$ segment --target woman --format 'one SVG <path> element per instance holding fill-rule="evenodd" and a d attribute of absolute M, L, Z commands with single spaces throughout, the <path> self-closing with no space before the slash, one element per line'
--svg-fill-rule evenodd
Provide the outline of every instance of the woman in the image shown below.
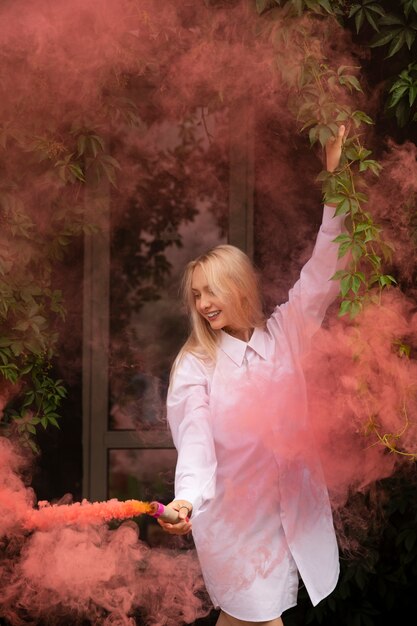
<path fill-rule="evenodd" d="M 217 626 L 252 625 L 283 626 L 281 614 L 296 603 L 300 575 L 314 605 L 328 595 L 336 585 L 339 573 L 338 551 L 327 492 L 308 425 L 305 383 L 302 370 L 302 357 L 308 350 L 310 338 L 321 325 L 326 309 L 337 293 L 338 285 L 329 279 L 340 266 L 337 244 L 332 241 L 342 230 L 343 217 L 334 217 L 334 208 L 325 205 L 322 223 L 312 257 L 303 269 L 285 304 L 277 307 L 268 321 L 263 315 L 255 271 L 246 255 L 232 246 L 219 246 L 189 264 L 184 275 L 184 291 L 192 323 L 192 333 L 175 361 L 167 401 L 167 416 L 178 455 L 175 482 L 175 498 L 168 506 L 178 511 L 178 523 L 159 522 L 168 533 L 181 535 L 192 532 L 207 589 L 214 606 L 220 610 Z M 329 172 L 338 167 L 346 128 L 341 125 L 337 136 L 326 145 L 326 164 Z"/>

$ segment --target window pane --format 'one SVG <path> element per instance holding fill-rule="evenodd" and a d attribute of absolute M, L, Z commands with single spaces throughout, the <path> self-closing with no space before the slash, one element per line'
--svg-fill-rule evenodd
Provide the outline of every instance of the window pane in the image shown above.
<path fill-rule="evenodd" d="M 125 206 L 112 208 L 110 307 L 110 344 L 109 417 L 108 426 L 110 430 L 136 429 L 166 429 L 164 410 L 170 367 L 188 332 L 188 324 L 179 296 L 179 289 L 182 272 L 187 262 L 199 254 L 220 243 L 226 243 L 228 203 L 227 147 L 225 143 L 225 114 L 209 115 L 202 110 L 181 123 L 165 123 L 149 132 L 148 140 L 150 157 L 140 170 L 138 184 Z"/>
<path fill-rule="evenodd" d="M 114 449 L 109 451 L 109 490 L 108 497 L 123 501 L 133 499 L 144 501 L 157 501 L 167 504 L 174 497 L 174 477 L 176 458 L 176 451 L 172 449 Z M 169 545 L 170 540 L 154 519 L 147 515 L 143 515 L 136 519 L 139 526 L 141 539 L 152 545 Z"/>

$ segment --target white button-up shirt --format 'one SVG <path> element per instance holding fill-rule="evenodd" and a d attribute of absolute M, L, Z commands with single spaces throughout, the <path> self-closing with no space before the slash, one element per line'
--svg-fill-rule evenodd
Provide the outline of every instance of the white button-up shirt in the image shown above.
<path fill-rule="evenodd" d="M 341 231 L 344 217 L 334 217 L 334 208 L 324 206 L 322 223 L 312 256 L 303 269 L 285 304 L 277 306 L 264 328 L 255 328 L 250 341 L 246 343 L 220 331 L 216 362 L 211 364 L 190 353 L 185 354 L 176 366 L 167 399 L 167 417 L 178 454 L 175 481 L 175 498 L 193 502 L 193 535 L 207 589 L 214 604 L 239 619 L 260 621 L 274 619 L 296 602 L 299 572 L 314 605 L 329 594 L 335 586 L 339 575 L 338 550 L 327 492 L 308 423 L 306 386 L 302 369 L 302 358 L 308 349 L 311 337 L 320 326 L 328 306 L 337 294 L 339 284 L 329 279 L 342 264 L 338 259 L 338 245 L 332 241 Z"/>

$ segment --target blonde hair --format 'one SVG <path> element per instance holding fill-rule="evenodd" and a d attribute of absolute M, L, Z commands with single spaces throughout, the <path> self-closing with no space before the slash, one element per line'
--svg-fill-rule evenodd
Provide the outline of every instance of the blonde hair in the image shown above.
<path fill-rule="evenodd" d="M 226 244 L 215 247 L 187 264 L 182 281 L 182 296 L 188 312 L 191 325 L 190 335 L 180 351 L 175 362 L 177 364 L 183 355 L 189 351 L 202 360 L 215 361 L 217 346 L 220 336 L 220 331 L 213 330 L 207 320 L 196 310 L 195 299 L 192 289 L 192 280 L 194 269 L 199 265 L 207 279 L 207 283 L 212 292 L 222 300 L 232 303 L 235 316 L 234 323 L 236 328 L 251 328 L 263 326 L 265 321 L 260 294 L 258 274 L 247 255 L 235 246 Z"/>

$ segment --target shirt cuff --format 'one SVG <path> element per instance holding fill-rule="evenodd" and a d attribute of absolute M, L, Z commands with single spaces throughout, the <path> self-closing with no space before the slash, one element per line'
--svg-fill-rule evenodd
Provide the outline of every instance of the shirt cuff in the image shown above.
<path fill-rule="evenodd" d="M 183 500 L 187 501 L 191 503 L 193 507 L 193 513 L 197 511 L 200 507 L 203 501 L 202 496 L 193 492 L 189 490 L 184 489 L 175 494 L 175 500 Z"/>

